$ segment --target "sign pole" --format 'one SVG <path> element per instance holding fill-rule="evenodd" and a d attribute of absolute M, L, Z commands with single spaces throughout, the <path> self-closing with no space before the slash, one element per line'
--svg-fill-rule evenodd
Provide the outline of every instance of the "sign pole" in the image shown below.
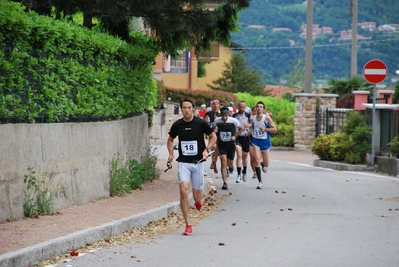
<path fill-rule="evenodd" d="M 374 84 L 373 89 L 373 95 L 372 118 L 372 135 L 371 154 L 370 165 L 374 168 L 376 141 L 375 142 L 376 130 L 376 84 L 380 83 L 387 77 L 388 69 L 385 63 L 379 60 L 371 60 L 366 63 L 363 69 L 363 75 L 366 81 L 372 84 Z"/>
<path fill-rule="evenodd" d="M 375 109 L 376 101 L 376 84 L 374 84 L 373 89 L 373 97 L 372 116 L 372 139 L 371 156 L 370 163 L 371 167 L 374 167 L 375 151 L 375 143 L 376 125 L 376 107 Z"/>

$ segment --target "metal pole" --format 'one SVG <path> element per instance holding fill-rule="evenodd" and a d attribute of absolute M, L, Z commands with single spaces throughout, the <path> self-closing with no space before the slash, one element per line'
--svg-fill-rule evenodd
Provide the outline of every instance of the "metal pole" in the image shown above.
<path fill-rule="evenodd" d="M 352 17 L 352 33 L 351 54 L 351 77 L 353 77 L 357 76 L 357 37 L 358 7 L 358 0 L 351 0 L 350 13 Z"/>
<path fill-rule="evenodd" d="M 305 61 L 305 66 L 304 87 L 304 93 L 311 93 L 312 75 L 312 44 L 313 38 L 312 34 L 313 14 L 313 0 L 308 0 L 307 3 L 307 9 L 306 30 L 306 40 Z"/>
<path fill-rule="evenodd" d="M 376 125 L 376 111 L 375 107 L 376 103 L 376 86 L 374 83 L 373 90 L 373 98 L 372 117 L 372 141 L 371 156 L 370 163 L 371 167 L 374 167 L 375 149 L 375 145 Z"/>

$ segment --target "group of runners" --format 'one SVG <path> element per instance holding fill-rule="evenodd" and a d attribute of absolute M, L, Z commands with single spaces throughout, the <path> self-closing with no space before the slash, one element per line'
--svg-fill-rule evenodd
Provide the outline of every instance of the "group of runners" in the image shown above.
<path fill-rule="evenodd" d="M 274 123 L 269 113 L 265 113 L 265 106 L 263 102 L 259 102 L 250 110 L 244 101 L 238 102 L 238 109 L 236 113 L 231 113 L 231 109 L 224 107 L 220 109 L 220 100 L 212 100 L 211 110 L 206 113 L 203 118 L 217 134 L 217 141 L 213 148 L 218 152 L 212 158 L 212 162 L 210 167 L 216 173 L 218 173 L 217 163 L 217 157 L 220 158 L 223 183 L 222 189 L 228 189 L 227 180 L 227 176 L 234 174 L 234 160 L 236 157 L 237 176 L 236 183 L 245 182 L 247 181 L 248 156 L 250 156 L 251 167 L 254 173 L 254 178 L 257 178 L 259 182 L 257 189 L 262 189 L 263 185 L 261 174 L 261 168 L 265 174 L 269 165 L 269 153 L 271 146 L 270 135 L 277 131 Z"/>
<path fill-rule="evenodd" d="M 212 162 L 210 167 L 217 173 L 217 158 L 220 158 L 223 182 L 222 189 L 227 190 L 227 174 L 234 174 L 234 161 L 236 153 L 237 176 L 236 183 L 247 182 L 247 171 L 248 153 L 251 158 L 251 164 L 259 183 L 257 189 L 263 189 L 261 170 L 267 174 L 269 163 L 269 152 L 271 147 L 270 134 L 275 133 L 277 129 L 270 115 L 265 114 L 265 106 L 263 102 L 258 102 L 254 108 L 256 112 L 253 114 L 249 113 L 245 102 L 241 101 L 238 105 L 238 112 L 232 114 L 227 106 L 220 109 L 220 100 L 213 100 L 210 111 L 206 112 L 203 118 L 195 116 L 195 101 L 191 98 L 185 97 L 179 102 L 183 117 L 174 122 L 169 132 L 167 147 L 169 154 L 168 159 L 169 165 L 174 159 L 174 139 L 178 136 L 178 149 L 179 155 L 176 159 L 178 163 L 178 177 L 180 193 L 180 205 L 186 225 L 183 235 L 191 235 L 192 231 L 189 215 L 189 205 L 188 198 L 190 181 L 192 188 L 196 210 L 201 210 L 203 205 L 204 165 L 204 160 L 211 156 Z"/>

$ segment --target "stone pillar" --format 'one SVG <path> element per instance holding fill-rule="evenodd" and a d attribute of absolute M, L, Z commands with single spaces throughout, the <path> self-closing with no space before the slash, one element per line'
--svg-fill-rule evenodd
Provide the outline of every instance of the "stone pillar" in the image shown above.
<path fill-rule="evenodd" d="M 379 98 L 385 98 L 387 95 L 388 101 L 387 105 L 388 104 L 392 104 L 392 101 L 394 90 L 378 90 Z"/>
<path fill-rule="evenodd" d="M 321 108 L 329 108 L 336 107 L 336 98 L 339 96 L 335 94 L 317 94 L 299 93 L 294 94 L 295 98 L 295 108 L 294 131 L 294 146 L 296 150 L 310 150 L 312 144 L 316 137 L 316 109 L 320 107 Z"/>
<path fill-rule="evenodd" d="M 364 110 L 367 108 L 362 105 L 364 103 L 368 103 L 368 98 L 370 93 L 369 91 L 365 91 L 357 90 L 352 92 L 354 96 L 354 109 L 357 110 Z"/>

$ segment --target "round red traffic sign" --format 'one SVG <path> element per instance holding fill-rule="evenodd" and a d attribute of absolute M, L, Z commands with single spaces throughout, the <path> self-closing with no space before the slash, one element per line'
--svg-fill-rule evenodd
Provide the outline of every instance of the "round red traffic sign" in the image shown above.
<path fill-rule="evenodd" d="M 386 78 L 388 71 L 388 69 L 384 62 L 379 60 L 372 60 L 368 62 L 364 65 L 363 71 L 363 75 L 367 82 L 374 84 L 380 83 L 381 82 Z"/>

